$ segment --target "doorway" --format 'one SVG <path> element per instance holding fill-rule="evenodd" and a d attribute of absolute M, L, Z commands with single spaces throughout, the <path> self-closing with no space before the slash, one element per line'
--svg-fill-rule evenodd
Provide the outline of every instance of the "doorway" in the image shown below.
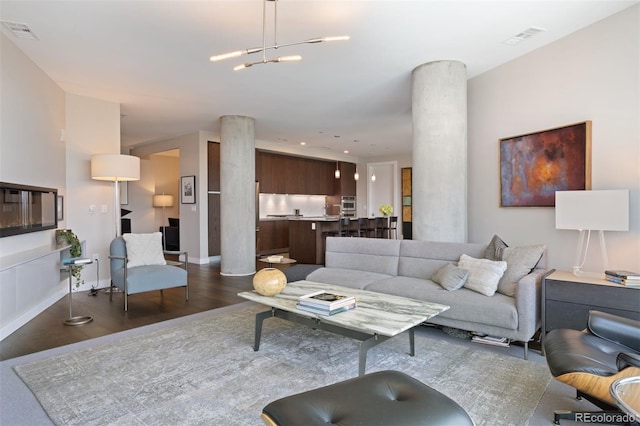
<path fill-rule="evenodd" d="M 383 216 L 379 210 L 380 206 L 387 203 L 393 207 L 393 216 L 397 216 L 399 211 L 399 192 L 397 162 L 395 161 L 371 163 L 367 164 L 367 207 L 368 217 Z"/>

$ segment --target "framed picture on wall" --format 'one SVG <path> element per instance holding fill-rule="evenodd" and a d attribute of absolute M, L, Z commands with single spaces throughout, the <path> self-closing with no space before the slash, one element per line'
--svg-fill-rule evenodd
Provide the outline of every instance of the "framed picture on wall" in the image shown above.
<path fill-rule="evenodd" d="M 555 191 L 591 189 L 591 120 L 576 124 L 507 138 L 499 139 L 500 165 L 500 177 L 501 207 L 555 207 Z"/>
<path fill-rule="evenodd" d="M 195 176 L 182 176 L 181 179 L 181 204 L 196 204 L 195 181 Z"/>

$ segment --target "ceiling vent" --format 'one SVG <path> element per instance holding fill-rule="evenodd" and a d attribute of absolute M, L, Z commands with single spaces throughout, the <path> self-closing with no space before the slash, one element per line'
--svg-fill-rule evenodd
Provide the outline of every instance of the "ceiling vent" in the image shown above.
<path fill-rule="evenodd" d="M 25 39 L 38 40 L 38 37 L 35 35 L 27 24 L 18 23 L 5 21 L 1 21 L 6 28 L 13 33 L 15 37 Z"/>
<path fill-rule="evenodd" d="M 512 45 L 516 45 L 527 39 L 547 30 L 541 28 L 535 27 L 530 27 L 524 31 L 502 42 L 505 44 Z"/>

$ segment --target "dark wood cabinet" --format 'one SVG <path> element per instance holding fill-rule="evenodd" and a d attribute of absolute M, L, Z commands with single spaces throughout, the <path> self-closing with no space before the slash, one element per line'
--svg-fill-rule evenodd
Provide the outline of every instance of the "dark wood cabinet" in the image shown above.
<path fill-rule="evenodd" d="M 333 169 L 334 179 L 334 188 L 333 195 L 344 196 L 356 196 L 356 182 L 354 177 L 356 169 L 356 165 L 352 163 L 343 162 L 339 162 L 338 167 L 340 171 L 340 178 L 335 180 L 335 169 Z"/>
<path fill-rule="evenodd" d="M 208 145 L 208 191 L 220 191 L 220 144 L 215 142 L 209 142 Z"/>
<path fill-rule="evenodd" d="M 208 193 L 207 197 L 208 209 L 208 256 L 217 256 L 221 254 L 221 241 L 220 218 L 220 144 L 215 142 L 209 142 L 207 159 L 208 167 Z"/>
<path fill-rule="evenodd" d="M 289 221 L 285 219 L 281 220 L 266 220 L 260 221 L 259 231 L 258 246 L 257 250 L 259 254 L 269 254 L 280 253 L 288 251 L 289 243 Z"/>
<path fill-rule="evenodd" d="M 586 328 L 589 310 L 597 310 L 628 318 L 640 320 L 640 289 L 608 282 L 602 278 L 579 277 L 565 271 L 554 271 L 543 278 L 542 287 L 542 341 L 549 330 L 565 328 L 569 329 L 582 330 Z"/>
<path fill-rule="evenodd" d="M 328 161 L 286 155 L 256 150 L 256 177 L 260 184 L 260 193 L 320 195 L 331 195 L 334 190 L 333 163 Z"/>

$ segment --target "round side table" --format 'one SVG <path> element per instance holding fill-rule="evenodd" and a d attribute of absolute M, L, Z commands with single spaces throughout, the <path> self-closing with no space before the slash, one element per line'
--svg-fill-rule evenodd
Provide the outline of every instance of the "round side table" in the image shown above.
<path fill-rule="evenodd" d="M 640 419 L 640 376 L 634 376 L 617 380 L 612 383 L 610 389 L 611 395 L 616 402 L 619 408 L 625 413 L 633 417 L 637 420 Z"/>
<path fill-rule="evenodd" d="M 69 313 L 69 318 L 64 321 L 65 325 L 73 326 L 82 325 L 93 321 L 93 318 L 90 316 L 73 316 L 72 309 L 72 275 L 71 270 L 73 266 L 79 266 L 93 263 L 92 259 L 88 258 L 67 258 L 62 260 L 62 264 L 67 266 L 67 270 L 69 275 L 69 291 L 68 295 Z"/>

